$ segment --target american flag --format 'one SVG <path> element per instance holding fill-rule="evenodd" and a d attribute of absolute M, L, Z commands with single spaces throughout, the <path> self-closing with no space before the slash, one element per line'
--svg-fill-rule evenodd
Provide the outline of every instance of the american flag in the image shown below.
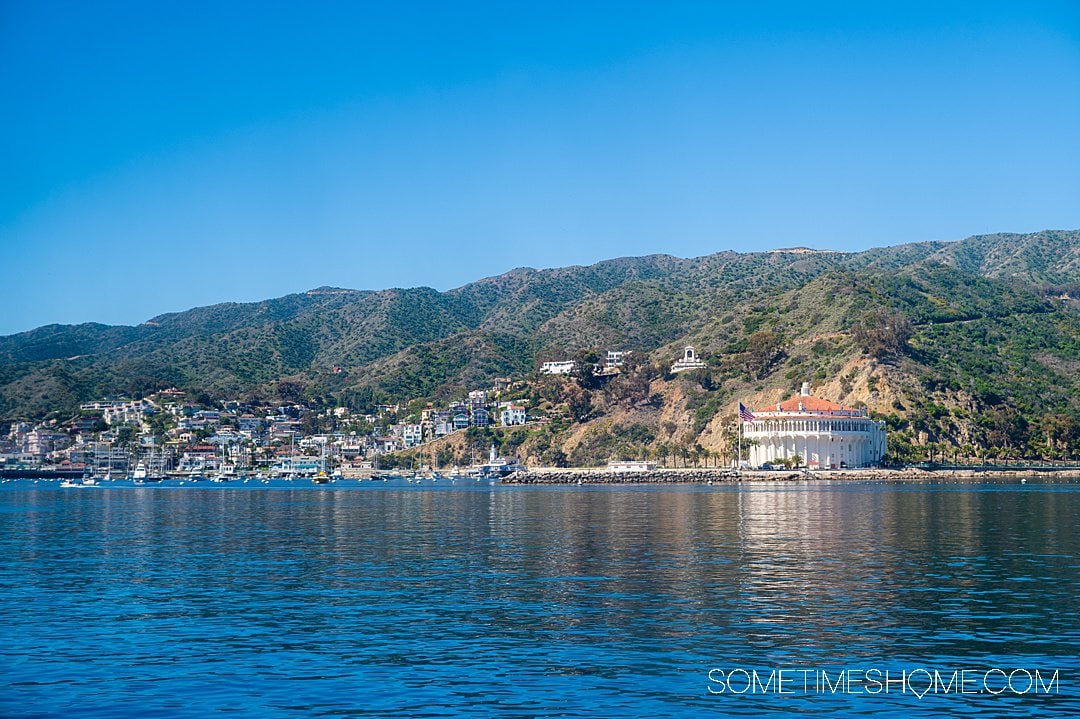
<path fill-rule="evenodd" d="M 753 422 L 755 419 L 755 415 L 741 403 L 739 403 L 738 411 L 740 419 L 744 422 Z"/>

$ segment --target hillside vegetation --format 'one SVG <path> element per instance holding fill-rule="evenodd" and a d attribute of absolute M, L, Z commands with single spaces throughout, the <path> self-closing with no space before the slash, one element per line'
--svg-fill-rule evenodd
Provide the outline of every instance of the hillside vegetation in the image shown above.
<path fill-rule="evenodd" d="M 297 399 L 319 404 L 446 400 L 505 375 L 528 380 L 516 390 L 535 414 L 552 420 L 543 429 L 513 433 L 515 446 L 540 463 L 594 463 L 615 457 L 676 456 L 703 462 L 730 453 L 735 404 L 762 405 L 786 397 L 806 380 L 822 398 L 868 408 L 891 426 L 890 451 L 900 459 L 959 453 L 969 456 L 1066 456 L 1080 452 L 1080 309 L 1080 231 L 1048 231 L 1027 235 L 993 234 L 951 243 L 918 243 L 854 253 L 795 250 L 754 253 L 724 252 L 689 260 L 659 255 L 547 270 L 519 269 L 443 293 L 427 288 L 357 291 L 326 288 L 257 303 L 216 305 L 157 317 L 137 327 L 49 326 L 0 339 L 0 415 L 6 420 L 72 413 L 80 401 L 111 395 L 135 396 L 172 385 L 210 398 Z M 618 378 L 536 376 L 539 361 L 576 357 L 586 366 L 605 349 L 633 350 L 633 361 Z M 672 358 L 690 343 L 708 360 L 708 369 L 677 376 L 667 374 Z"/>

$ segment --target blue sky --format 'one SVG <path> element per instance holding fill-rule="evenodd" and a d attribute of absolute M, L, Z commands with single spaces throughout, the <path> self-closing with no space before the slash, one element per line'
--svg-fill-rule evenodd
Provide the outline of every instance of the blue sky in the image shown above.
<path fill-rule="evenodd" d="M 159 313 L 222 301 L 251 301 L 325 285 L 361 288 L 426 285 L 446 289 L 518 266 L 548 267 L 660 252 L 685 256 L 801 245 L 845 250 L 990 232 L 1080 228 L 1080 3 L 560 3 L 0 2 L 0 335 L 54 322 L 138 323 Z"/>

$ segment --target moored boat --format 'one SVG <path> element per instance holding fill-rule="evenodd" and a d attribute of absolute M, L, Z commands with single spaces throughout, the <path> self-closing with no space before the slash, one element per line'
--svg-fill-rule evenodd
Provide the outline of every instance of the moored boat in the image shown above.
<path fill-rule="evenodd" d="M 497 455 L 495 444 L 491 444 L 488 462 L 483 464 L 472 467 L 469 471 L 469 475 L 477 479 L 498 479 L 519 471 L 525 471 L 526 467 L 522 464 L 518 458 L 508 459 Z"/>
<path fill-rule="evenodd" d="M 80 480 L 65 480 L 61 482 L 60 487 L 77 488 L 96 487 L 100 486 L 98 480 L 92 477 L 85 477 Z"/>

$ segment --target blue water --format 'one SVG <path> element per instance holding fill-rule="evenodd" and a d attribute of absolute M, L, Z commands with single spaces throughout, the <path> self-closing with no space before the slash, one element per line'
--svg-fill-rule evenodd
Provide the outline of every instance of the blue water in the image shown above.
<path fill-rule="evenodd" d="M 831 716 L 1063 716 L 1080 714 L 1080 483 L 799 484 L 692 487 L 534 487 L 349 483 L 309 488 L 221 485 L 60 489 L 57 482 L 11 482 L 0 487 L 0 713 L 7 717 L 458 717 L 706 717 L 811 714 Z M 746 683 L 709 681 L 709 670 L 838 669 L 936 670 L 1058 670 L 1051 693 L 957 694 L 859 691 L 731 694 Z"/>

